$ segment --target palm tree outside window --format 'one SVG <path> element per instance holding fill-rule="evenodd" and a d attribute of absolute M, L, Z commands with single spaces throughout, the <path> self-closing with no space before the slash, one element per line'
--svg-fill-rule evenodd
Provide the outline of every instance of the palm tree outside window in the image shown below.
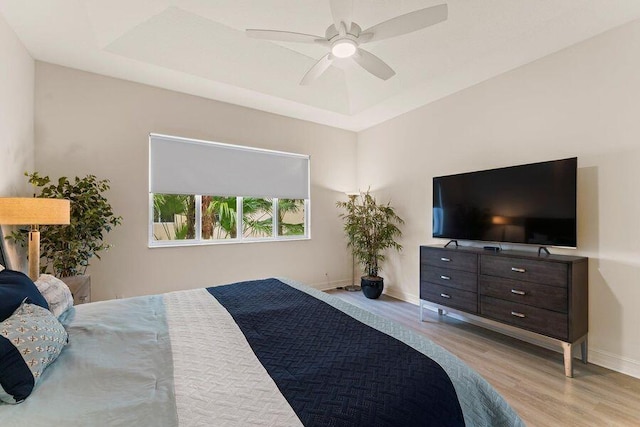
<path fill-rule="evenodd" d="M 185 241 L 200 242 L 248 241 L 270 239 L 303 238 L 307 236 L 307 200 L 303 199 L 256 198 L 248 197 L 236 197 L 201 195 L 153 194 L 153 242 Z"/>

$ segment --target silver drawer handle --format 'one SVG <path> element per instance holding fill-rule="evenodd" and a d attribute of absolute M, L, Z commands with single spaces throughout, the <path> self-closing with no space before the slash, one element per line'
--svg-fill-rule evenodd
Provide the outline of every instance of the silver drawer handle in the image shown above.
<path fill-rule="evenodd" d="M 452 279 L 448 276 L 442 275 L 439 277 L 443 280 L 449 280 Z"/>
<path fill-rule="evenodd" d="M 512 311 L 511 314 L 512 315 L 520 318 L 524 318 L 526 317 L 525 314 L 517 312 Z"/>
<path fill-rule="evenodd" d="M 440 296 L 444 298 L 450 299 L 451 297 L 450 295 L 443 293 L 441 293 Z"/>
<path fill-rule="evenodd" d="M 526 294 L 525 291 L 522 291 L 513 289 L 512 288 L 511 293 L 519 295 L 524 295 Z"/>
<path fill-rule="evenodd" d="M 451 259 L 443 257 L 441 257 L 440 260 L 444 262 L 450 262 L 451 260 Z"/>
<path fill-rule="evenodd" d="M 523 268 L 519 268 L 513 267 L 512 266 L 511 271 L 520 273 L 524 273 L 527 271 Z"/>

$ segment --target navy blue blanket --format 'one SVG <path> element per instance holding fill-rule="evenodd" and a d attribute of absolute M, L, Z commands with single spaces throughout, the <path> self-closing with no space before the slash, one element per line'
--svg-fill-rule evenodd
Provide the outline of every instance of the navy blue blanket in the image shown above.
<path fill-rule="evenodd" d="M 310 426 L 464 426 L 462 410 L 451 381 L 440 365 L 421 353 L 401 342 L 356 320 L 337 309 L 305 293 L 274 279 L 260 280 L 206 288 L 229 312 L 244 334 L 254 352 L 304 425 Z"/>

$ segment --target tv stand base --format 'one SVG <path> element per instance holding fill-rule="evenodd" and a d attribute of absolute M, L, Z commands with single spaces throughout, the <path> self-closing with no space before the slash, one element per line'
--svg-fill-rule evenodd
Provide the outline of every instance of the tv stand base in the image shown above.
<path fill-rule="evenodd" d="M 541 256 L 541 253 L 544 251 L 547 255 L 551 255 L 550 252 L 547 247 L 541 246 L 538 249 L 538 256 Z"/>
<path fill-rule="evenodd" d="M 458 241 L 456 240 L 451 240 L 446 244 L 444 246 L 446 249 L 450 244 L 454 243 L 456 248 L 458 247 Z"/>

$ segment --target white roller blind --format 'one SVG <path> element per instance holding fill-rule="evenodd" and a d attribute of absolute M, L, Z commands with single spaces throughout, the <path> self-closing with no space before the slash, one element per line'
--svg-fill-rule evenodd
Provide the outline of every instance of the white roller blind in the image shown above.
<path fill-rule="evenodd" d="M 275 151 L 154 134 L 150 134 L 150 192 L 161 194 L 189 194 L 256 197 L 273 197 L 293 199 L 309 199 L 309 156 Z"/>

